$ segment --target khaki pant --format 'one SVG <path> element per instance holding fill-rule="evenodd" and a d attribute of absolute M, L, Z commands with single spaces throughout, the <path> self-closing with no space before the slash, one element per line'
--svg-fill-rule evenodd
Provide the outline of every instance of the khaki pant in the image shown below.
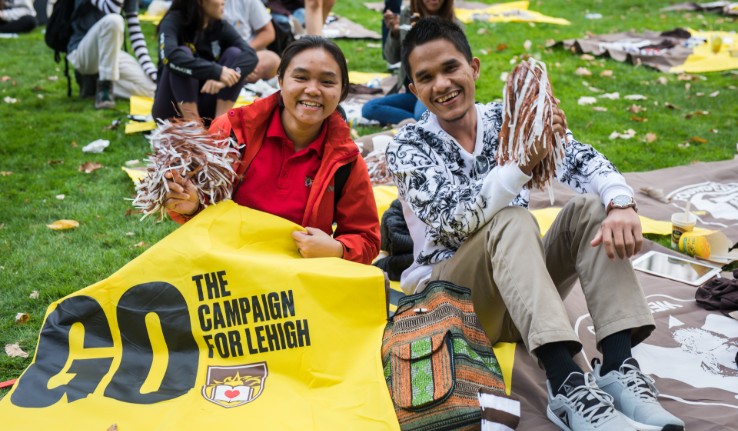
<path fill-rule="evenodd" d="M 116 14 L 107 14 L 95 23 L 85 35 L 76 49 L 67 55 L 68 60 L 79 73 L 86 75 L 99 74 L 99 80 L 105 80 L 114 81 L 113 90 L 115 96 L 122 98 L 129 98 L 135 96 L 153 97 L 157 85 L 147 76 L 138 62 L 133 56 L 121 50 L 124 34 L 124 25 L 123 16 Z"/>
<path fill-rule="evenodd" d="M 590 243 L 606 215 L 605 210 L 597 197 L 592 195 L 580 195 L 571 200 L 562 210 L 543 239 L 536 221 L 529 211 L 520 207 L 508 207 L 496 214 L 493 219 L 466 241 L 452 258 L 438 264 L 433 271 L 431 280 L 445 280 L 472 290 L 472 300 L 482 325 L 492 342 L 522 340 L 530 352 L 545 344 L 553 342 L 566 342 L 573 355 L 582 348 L 572 327 L 563 301 L 579 278 L 594 325 L 598 345 L 605 336 L 627 329 L 632 329 L 633 346 L 645 339 L 654 328 L 654 321 L 629 260 L 621 259 L 609 260 L 602 246 L 592 247 Z"/>

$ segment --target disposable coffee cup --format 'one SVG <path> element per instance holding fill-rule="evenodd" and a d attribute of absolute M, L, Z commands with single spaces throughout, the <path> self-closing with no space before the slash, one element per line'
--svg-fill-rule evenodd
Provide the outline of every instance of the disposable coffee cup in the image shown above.
<path fill-rule="evenodd" d="M 674 213 L 671 218 L 672 223 L 671 246 L 674 249 L 678 249 L 679 241 L 683 233 L 692 231 L 696 225 L 697 217 L 691 213 L 680 212 L 678 213 Z"/>

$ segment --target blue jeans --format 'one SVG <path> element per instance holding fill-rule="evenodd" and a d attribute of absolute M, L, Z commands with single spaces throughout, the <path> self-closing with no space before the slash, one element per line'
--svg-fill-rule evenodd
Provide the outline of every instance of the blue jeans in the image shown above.
<path fill-rule="evenodd" d="M 367 119 L 375 120 L 383 124 L 396 124 L 408 118 L 415 118 L 415 120 L 419 120 L 421 116 L 427 109 L 416 96 L 410 93 L 403 93 L 401 94 L 393 94 L 371 100 L 364 105 L 362 109 L 362 116 Z"/>

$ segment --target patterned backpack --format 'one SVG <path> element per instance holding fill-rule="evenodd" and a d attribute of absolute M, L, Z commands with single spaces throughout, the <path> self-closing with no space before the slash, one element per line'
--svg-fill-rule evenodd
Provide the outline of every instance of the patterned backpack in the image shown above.
<path fill-rule="evenodd" d="M 487 423 L 502 423 L 510 429 L 516 428 L 519 417 L 519 403 L 505 395 L 505 386 L 497 359 L 473 309 L 470 290 L 442 281 L 430 282 L 424 292 L 400 298 L 397 310 L 386 326 L 383 337 L 382 357 L 385 376 L 402 431 L 463 430 L 480 429 L 483 417 Z"/>

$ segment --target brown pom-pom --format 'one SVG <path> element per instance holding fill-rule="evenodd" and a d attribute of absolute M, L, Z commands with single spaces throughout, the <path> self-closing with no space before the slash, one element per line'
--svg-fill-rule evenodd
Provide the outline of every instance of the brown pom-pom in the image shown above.
<path fill-rule="evenodd" d="M 132 204 L 144 213 L 142 219 L 149 215 L 158 213 L 160 219 L 164 217 L 166 211 L 164 206 L 165 196 L 169 191 L 167 178 L 163 175 L 168 172 L 176 172 L 184 178 L 189 178 L 196 188 L 200 204 L 206 206 L 230 198 L 237 175 L 233 168 L 234 161 L 238 160 L 239 152 L 231 138 L 216 140 L 199 122 L 178 120 L 163 120 L 148 138 L 154 153 L 148 157 L 147 175 L 137 186 L 137 195 Z"/>
<path fill-rule="evenodd" d="M 565 136 L 560 136 L 554 133 L 553 124 L 553 109 L 557 104 L 548 78 L 545 64 L 531 58 L 526 62 L 519 63 L 508 77 L 505 86 L 503 100 L 503 120 L 499 138 L 500 144 L 497 154 L 497 163 L 502 165 L 508 162 L 524 163 L 529 162 L 531 151 L 535 151 L 533 146 L 538 140 L 542 140 L 543 148 L 551 148 L 548 154 L 533 170 L 529 186 L 540 188 L 551 184 L 558 166 L 563 162 L 566 143 Z"/>

